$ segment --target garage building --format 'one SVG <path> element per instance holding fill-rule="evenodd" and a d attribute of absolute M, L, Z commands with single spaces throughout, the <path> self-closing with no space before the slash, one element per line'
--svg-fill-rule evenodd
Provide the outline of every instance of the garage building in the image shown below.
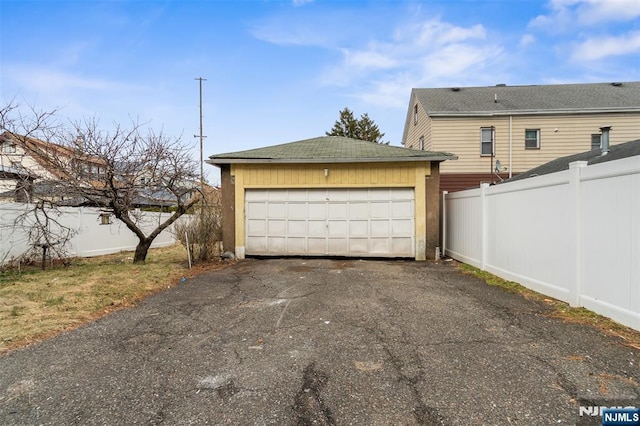
<path fill-rule="evenodd" d="M 439 162 L 457 158 L 449 153 L 414 150 L 336 136 L 326 136 L 273 146 L 210 156 L 207 162 L 221 168 L 223 215 L 223 243 L 225 250 L 233 251 L 239 259 L 249 256 L 296 256 L 403 257 L 421 260 L 434 257 L 439 243 Z"/>

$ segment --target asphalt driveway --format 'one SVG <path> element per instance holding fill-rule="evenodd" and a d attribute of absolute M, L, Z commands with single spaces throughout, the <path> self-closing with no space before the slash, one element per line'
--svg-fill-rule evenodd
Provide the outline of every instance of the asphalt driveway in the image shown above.
<path fill-rule="evenodd" d="M 580 405 L 640 405 L 640 353 L 590 328 L 549 318 L 544 303 L 529 301 L 461 274 L 452 265 L 427 262 L 306 259 L 246 260 L 224 270 L 204 274 L 144 301 L 136 308 L 124 310 L 64 335 L 0 357 L 0 424 L 275 424 L 362 425 L 381 424 L 492 424 L 599 424 L 599 419 L 579 415 Z"/>

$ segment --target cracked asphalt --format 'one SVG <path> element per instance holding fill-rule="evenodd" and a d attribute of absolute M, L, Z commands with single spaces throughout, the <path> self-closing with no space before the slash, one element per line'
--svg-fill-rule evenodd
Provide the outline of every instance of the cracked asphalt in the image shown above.
<path fill-rule="evenodd" d="M 589 327 L 549 318 L 546 305 L 494 288 L 473 277 L 459 273 L 452 264 L 430 262 L 293 258 L 245 260 L 223 270 L 206 273 L 145 300 L 135 308 L 119 311 L 76 330 L 0 357 L 0 424 L 100 425 L 104 424 L 381 425 L 502 425 L 601 424 L 598 417 L 579 416 L 580 405 L 640 405 L 640 353 Z"/>

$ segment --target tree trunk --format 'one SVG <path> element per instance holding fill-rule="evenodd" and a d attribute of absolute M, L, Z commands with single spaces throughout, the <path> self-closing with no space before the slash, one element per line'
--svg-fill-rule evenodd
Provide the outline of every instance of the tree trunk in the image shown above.
<path fill-rule="evenodd" d="M 146 259 L 147 254 L 153 240 L 146 239 L 144 240 L 140 240 L 137 246 L 135 251 L 133 263 L 144 263 Z"/>

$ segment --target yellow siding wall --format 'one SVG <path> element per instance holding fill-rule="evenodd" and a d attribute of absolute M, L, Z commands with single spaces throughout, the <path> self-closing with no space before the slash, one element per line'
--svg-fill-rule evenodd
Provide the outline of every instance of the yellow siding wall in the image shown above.
<path fill-rule="evenodd" d="M 612 126 L 610 141 L 612 145 L 640 138 L 640 114 L 609 114 L 546 116 L 512 116 L 512 164 L 509 164 L 509 117 L 463 118 L 449 117 L 445 118 L 433 117 L 431 150 L 451 152 L 458 156 L 458 160 L 441 163 L 440 173 L 465 173 L 484 172 L 490 169 L 490 157 L 480 157 L 480 128 L 495 126 L 496 159 L 515 173 L 523 172 L 557 158 L 590 150 L 591 146 L 591 134 L 599 134 L 601 126 Z M 540 129 L 540 149 L 524 149 L 524 137 L 525 129 Z"/>
<path fill-rule="evenodd" d="M 431 174 L 427 163 L 358 163 L 356 164 L 296 164 L 288 165 L 284 164 L 270 165 L 234 165 L 232 172 L 236 177 L 236 186 L 239 175 L 241 175 L 244 188 L 293 188 L 358 187 L 413 187 L 416 183 L 415 172 L 417 167 L 423 173 L 423 177 Z M 324 169 L 328 169 L 328 176 L 325 176 Z"/>
<path fill-rule="evenodd" d="M 244 245 L 245 237 L 245 195 L 245 189 L 256 188 L 330 188 L 395 187 L 414 187 L 415 194 L 416 260 L 425 260 L 426 228 L 426 176 L 430 176 L 430 162 L 410 162 L 406 163 L 366 163 L 320 164 L 232 164 L 231 173 L 235 180 L 236 245 Z M 325 177 L 325 169 L 329 170 Z"/>

